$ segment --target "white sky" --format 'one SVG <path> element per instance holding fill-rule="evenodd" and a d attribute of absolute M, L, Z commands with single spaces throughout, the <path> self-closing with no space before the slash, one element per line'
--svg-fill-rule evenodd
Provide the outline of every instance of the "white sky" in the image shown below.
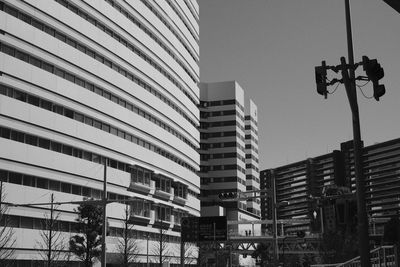
<path fill-rule="evenodd" d="M 340 149 L 340 143 L 352 139 L 351 113 L 343 85 L 339 86 L 336 92 L 326 100 L 316 92 L 314 70 L 315 66 L 320 65 L 322 60 L 326 60 L 328 65 L 339 65 L 341 56 L 347 56 L 347 50 L 344 5 L 345 0 L 199 0 L 200 8 L 200 78 L 202 82 L 212 82 L 230 80 L 237 80 L 248 96 L 254 100 L 258 107 L 260 150 L 260 169 L 272 168 L 330 152 L 335 149 Z M 375 99 L 367 99 L 358 91 L 358 100 L 360 108 L 361 134 L 365 144 L 369 145 L 400 137 L 400 15 L 381 0 L 351 0 L 353 35 L 355 61 L 360 62 L 363 55 L 378 59 L 385 71 L 385 76 L 381 81 L 386 87 L 386 93 L 378 103 Z M 370 83 L 362 88 L 365 95 L 372 96 L 372 87 Z M 360 66 L 355 75 L 365 75 Z"/>

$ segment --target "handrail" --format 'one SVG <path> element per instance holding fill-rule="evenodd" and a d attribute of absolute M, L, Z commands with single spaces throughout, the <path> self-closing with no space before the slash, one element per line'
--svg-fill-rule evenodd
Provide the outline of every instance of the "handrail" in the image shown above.
<path fill-rule="evenodd" d="M 330 264 L 320 264 L 310 265 L 310 267 L 343 267 L 348 266 L 348 264 L 356 263 L 358 261 L 359 264 L 360 262 L 360 256 L 358 256 L 354 258 L 342 263 Z M 395 249 L 395 246 L 393 245 L 385 245 L 371 250 L 370 253 L 372 254 L 380 251 L 381 250 L 391 249 Z M 393 255 L 386 255 L 387 258 L 392 257 L 395 255 L 395 254 Z M 372 256 L 371 260 L 374 259 Z"/>

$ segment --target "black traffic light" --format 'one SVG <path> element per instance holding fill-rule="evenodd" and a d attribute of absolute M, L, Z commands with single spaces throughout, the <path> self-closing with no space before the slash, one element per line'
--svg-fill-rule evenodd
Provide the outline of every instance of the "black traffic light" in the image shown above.
<path fill-rule="evenodd" d="M 236 199 L 238 197 L 238 193 L 236 192 L 227 192 L 223 193 L 220 193 L 219 195 L 219 199 L 224 200 L 232 199 Z"/>
<path fill-rule="evenodd" d="M 379 80 L 383 78 L 384 76 L 384 71 L 380 64 L 378 63 L 376 59 L 370 59 L 366 56 L 363 56 L 363 68 L 369 80 L 371 80 L 373 84 L 374 97 L 378 102 L 380 97 L 381 97 L 385 94 L 386 90 L 384 85 L 379 85 Z"/>
<path fill-rule="evenodd" d="M 326 62 L 324 61 L 322 61 L 322 66 L 316 66 L 315 69 L 315 77 L 316 81 L 317 89 L 318 94 L 323 95 L 326 99 L 328 91 L 327 90 L 327 75 Z"/>

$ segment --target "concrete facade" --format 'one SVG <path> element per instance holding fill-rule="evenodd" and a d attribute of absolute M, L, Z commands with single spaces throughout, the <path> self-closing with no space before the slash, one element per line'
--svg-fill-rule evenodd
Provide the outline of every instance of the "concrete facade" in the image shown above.
<path fill-rule="evenodd" d="M 268 189 L 272 187 L 271 179 L 275 179 L 276 202 L 288 201 L 289 205 L 282 207 L 278 207 L 277 212 L 278 219 L 311 219 L 312 213 L 316 208 L 310 196 L 321 198 L 329 190 L 335 190 L 335 188 L 345 189 L 349 194 L 353 193 L 352 197 L 348 199 L 344 198 L 329 202 L 323 205 L 323 214 L 322 219 L 325 230 L 334 230 L 352 222 L 356 214 L 355 199 L 356 188 L 355 181 L 354 165 L 353 142 L 349 141 L 340 144 L 340 149 L 327 154 L 271 169 L 262 170 L 260 174 L 262 189 Z M 369 219 L 371 236 L 380 242 L 384 223 L 400 211 L 400 202 L 399 192 L 400 184 L 400 138 L 368 146 L 363 147 L 363 167 L 366 184 L 366 196 L 367 212 Z M 266 198 L 262 204 L 262 218 L 272 219 L 272 206 L 271 199 Z M 285 230 L 310 230 L 310 225 L 305 223 L 292 227 L 288 226 Z"/>
<path fill-rule="evenodd" d="M 50 1 L 0 1 L 0 119 L 1 139 L 0 172 L 7 203 L 26 203 L 49 202 L 52 192 L 56 201 L 77 201 L 89 197 L 100 199 L 102 194 L 104 163 L 108 161 L 107 172 L 107 184 L 108 198 L 117 200 L 128 198 L 137 199 L 130 206 L 130 213 L 140 250 L 138 261 L 145 262 L 147 241 L 151 249 L 158 241 L 160 221 L 167 229 L 171 251 L 168 258 L 171 263 L 179 263 L 180 217 L 200 215 L 200 180 L 197 172 L 200 168 L 199 148 L 200 144 L 198 103 L 200 94 L 197 84 L 199 80 L 199 7 L 197 1 L 101 1 L 93 0 L 71 1 L 62 0 Z M 49 206 L 36 207 L 9 207 L 16 235 L 15 260 L 40 260 L 35 244 L 38 240 L 43 216 L 49 213 Z M 106 207 L 111 234 L 107 238 L 108 255 L 116 252 L 116 240 L 121 228 L 125 205 L 113 202 Z M 73 234 L 76 205 L 59 205 L 61 229 L 66 238 Z M 150 255 L 150 262 L 157 262 L 157 255 Z"/>

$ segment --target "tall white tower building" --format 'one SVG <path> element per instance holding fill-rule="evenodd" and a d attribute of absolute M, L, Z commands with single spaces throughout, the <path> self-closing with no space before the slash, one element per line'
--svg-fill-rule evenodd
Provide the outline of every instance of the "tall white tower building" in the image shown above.
<path fill-rule="evenodd" d="M 257 107 L 254 102 L 247 98 L 241 86 L 235 81 L 211 83 L 200 83 L 201 141 L 200 153 L 201 157 L 201 168 L 200 172 L 201 182 L 201 195 L 202 215 L 226 215 L 228 220 L 234 221 L 247 220 L 254 220 L 260 218 L 260 211 L 259 200 L 250 201 L 220 202 L 219 193 L 236 192 L 244 192 L 254 190 L 259 190 L 258 161 Z M 229 225 L 229 230 L 239 233 L 252 230 L 249 225 L 237 225 Z"/>
<path fill-rule="evenodd" d="M 181 216 L 200 216 L 200 180 L 196 173 L 200 167 L 199 146 L 199 88 L 199 8 L 196 0 L 137 0 L 133 1 L 65 0 L 44 1 L 28 0 L 1 0 L 0 8 L 0 178 L 3 182 L 3 188 L 8 203 L 29 203 L 48 202 L 52 193 L 56 202 L 82 200 L 86 197 L 100 199 L 102 194 L 104 163 L 108 161 L 107 172 L 107 184 L 108 198 L 117 200 L 129 198 L 137 199 L 131 204 L 130 214 L 140 249 L 138 262 L 157 261 L 159 255 L 153 255 L 151 248 L 159 240 L 160 228 L 164 228 L 171 247 L 168 259 L 171 263 L 179 262 L 180 220 Z M 36 250 L 44 216 L 49 213 L 49 206 L 34 207 L 10 207 L 8 213 L 16 238 L 14 258 L 22 265 L 41 259 Z M 124 205 L 120 203 L 110 203 L 107 209 L 110 234 L 107 238 L 107 251 L 110 256 L 117 251 L 115 244 L 122 225 Z M 67 239 L 74 231 L 76 205 L 59 205 L 56 211 L 60 213 L 59 228 Z M 150 252 L 145 249 L 150 245 Z"/>

